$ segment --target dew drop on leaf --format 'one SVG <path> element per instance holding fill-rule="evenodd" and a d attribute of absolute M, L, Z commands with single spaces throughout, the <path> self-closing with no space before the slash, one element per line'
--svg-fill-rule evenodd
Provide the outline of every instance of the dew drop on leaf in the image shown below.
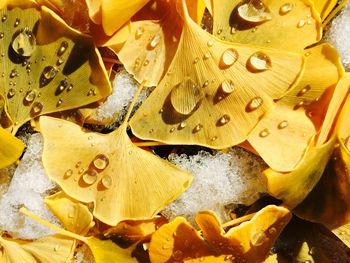
<path fill-rule="evenodd" d="M 197 84 L 189 78 L 185 78 L 184 80 L 171 89 L 170 100 L 173 107 L 178 113 L 184 115 L 188 115 L 192 113 L 200 104 L 203 98 L 203 94 Z"/>
<path fill-rule="evenodd" d="M 36 48 L 36 39 L 33 33 L 28 28 L 24 28 L 24 29 L 19 30 L 14 34 L 11 45 L 13 50 L 19 55 L 21 56 L 28 57 L 32 55 Z"/>
<path fill-rule="evenodd" d="M 103 154 L 98 154 L 100 155 L 97 155 L 93 161 L 93 164 L 95 168 L 99 170 L 103 170 L 108 166 L 109 162 L 109 160 L 107 156 Z"/>
<path fill-rule="evenodd" d="M 88 169 L 83 175 L 82 178 L 85 183 L 89 185 L 90 185 L 96 182 L 98 176 L 98 172 L 97 174 L 96 170 L 92 169 Z"/>
<path fill-rule="evenodd" d="M 102 178 L 101 182 L 103 186 L 107 189 L 108 189 L 112 186 L 113 180 L 111 176 L 110 175 L 106 175 Z"/>
<path fill-rule="evenodd" d="M 64 42 L 61 42 L 60 46 L 57 51 L 57 56 L 61 57 L 66 51 L 68 47 L 68 42 L 66 41 L 62 41 Z"/>
<path fill-rule="evenodd" d="M 225 50 L 222 55 L 219 63 L 221 68 L 227 68 L 231 66 L 237 61 L 238 57 L 238 52 L 234 49 L 232 48 L 228 48 L 230 49 Z"/>
<path fill-rule="evenodd" d="M 263 2 L 262 0 L 251 0 L 243 2 L 237 9 L 239 17 L 246 21 L 253 23 L 258 23 L 267 21 L 272 19 L 272 16 L 270 11 Z"/>
<path fill-rule="evenodd" d="M 293 4 L 289 3 L 284 3 L 286 4 L 283 4 L 280 8 L 279 12 L 281 15 L 285 15 L 293 10 Z"/>
<path fill-rule="evenodd" d="M 261 246 L 262 244 L 268 240 L 268 239 L 266 235 L 263 231 L 259 231 L 261 232 L 256 232 L 251 238 L 251 242 L 253 246 Z"/>
<path fill-rule="evenodd" d="M 247 112 L 251 112 L 256 110 L 260 107 L 261 107 L 263 103 L 263 99 L 260 97 L 256 97 L 254 98 L 247 104 L 246 109 Z"/>
<path fill-rule="evenodd" d="M 254 54 L 250 56 L 247 62 L 247 66 L 248 70 L 255 73 L 256 72 L 260 72 L 265 71 L 271 68 L 272 67 L 272 63 L 270 57 L 266 54 L 262 52 L 255 52 Z"/>

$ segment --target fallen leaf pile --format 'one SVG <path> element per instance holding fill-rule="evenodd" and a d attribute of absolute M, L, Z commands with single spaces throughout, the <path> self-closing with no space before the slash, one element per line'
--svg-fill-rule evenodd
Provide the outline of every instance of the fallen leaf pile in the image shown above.
<path fill-rule="evenodd" d="M 323 0 L 118 0 L 1 0 L 0 8 L 0 169 L 17 165 L 26 149 L 19 135 L 24 126 L 44 137 L 42 160 L 46 175 L 58 186 L 45 197 L 45 203 L 61 225 L 50 224 L 24 207 L 17 207 L 19 212 L 58 233 L 31 240 L 16 238 L 6 229 L 0 229 L 0 262 L 72 262 L 82 246 L 87 247 L 96 262 L 348 262 L 349 258 L 336 260 L 315 237 L 321 233 L 349 255 L 350 215 L 350 75 L 344 69 L 336 49 L 321 38 L 331 22 L 347 1 Z M 197 148 L 225 152 L 232 147 L 241 147 L 262 158 L 268 167 L 261 175 L 268 191 L 264 197 L 240 211 L 231 210 L 232 221 L 222 222 L 213 211 L 198 211 L 194 223 L 180 215 L 169 220 L 161 212 L 191 186 L 193 176 L 167 160 L 168 155 L 180 149 L 190 152 Z M 139 87 L 121 122 L 113 124 L 94 119 L 94 114 L 112 93 L 113 80 L 122 68 L 132 75 Z M 134 105 L 145 88 L 152 91 L 139 107 Z M 313 227 L 303 233 L 303 224 L 309 224 Z M 298 235 L 298 242 L 293 236 L 294 227 Z"/>

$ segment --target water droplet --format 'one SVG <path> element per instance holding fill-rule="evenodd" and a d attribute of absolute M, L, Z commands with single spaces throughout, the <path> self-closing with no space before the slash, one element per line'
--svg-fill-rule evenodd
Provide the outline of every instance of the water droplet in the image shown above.
<path fill-rule="evenodd" d="M 183 129 L 187 126 L 186 122 L 181 122 L 179 125 L 179 129 Z"/>
<path fill-rule="evenodd" d="M 140 66 L 141 62 L 140 58 L 137 58 L 134 62 L 134 63 L 133 67 L 136 68 Z"/>
<path fill-rule="evenodd" d="M 10 78 L 14 78 L 14 77 L 18 76 L 18 73 L 16 69 L 13 69 L 12 71 L 11 69 Z"/>
<path fill-rule="evenodd" d="M 269 239 L 267 238 L 266 234 L 262 231 L 258 232 L 257 232 L 251 237 L 251 241 L 252 245 L 256 246 L 260 246 Z"/>
<path fill-rule="evenodd" d="M 312 24 L 312 20 L 308 19 L 307 22 L 308 25 L 311 25 Z"/>
<path fill-rule="evenodd" d="M 217 136 L 213 136 L 211 139 L 211 141 L 216 141 L 218 137 Z"/>
<path fill-rule="evenodd" d="M 301 101 L 299 102 L 295 105 L 293 109 L 296 110 L 304 106 L 305 106 L 305 101 Z"/>
<path fill-rule="evenodd" d="M 0 34 L 0 39 L 4 38 L 4 33 L 2 31 Z"/>
<path fill-rule="evenodd" d="M 7 20 L 7 15 L 3 15 L 1 21 L 4 22 Z"/>
<path fill-rule="evenodd" d="M 236 32 L 236 28 L 235 27 L 231 27 L 230 33 L 233 34 L 237 33 Z"/>
<path fill-rule="evenodd" d="M 207 45 L 208 47 L 212 47 L 214 44 L 214 40 L 211 39 L 207 41 Z"/>
<path fill-rule="evenodd" d="M 80 161 L 78 161 L 75 166 L 76 168 L 81 167 L 79 166 L 83 163 Z"/>
<path fill-rule="evenodd" d="M 268 233 L 272 235 L 276 234 L 277 231 L 275 227 L 271 227 L 272 228 L 269 228 L 268 232 L 270 232 Z"/>
<path fill-rule="evenodd" d="M 307 57 L 311 55 L 311 52 L 306 52 L 305 55 Z"/>
<path fill-rule="evenodd" d="M 14 27 L 17 27 L 20 23 L 20 19 L 18 18 L 16 18 L 14 25 Z"/>
<path fill-rule="evenodd" d="M 300 28 L 302 28 L 305 24 L 305 20 L 301 19 L 302 20 L 299 20 L 298 24 L 297 22 L 297 27 Z"/>
<path fill-rule="evenodd" d="M 285 15 L 293 10 L 293 4 L 289 3 L 286 3 L 281 6 L 279 11 L 280 15 Z"/>
<path fill-rule="evenodd" d="M 267 137 L 270 133 L 269 129 L 263 129 L 259 134 L 260 137 L 263 138 Z"/>
<path fill-rule="evenodd" d="M 112 186 L 113 180 L 111 176 L 110 175 L 106 175 L 102 178 L 101 182 L 103 186 L 107 189 L 108 189 Z"/>
<path fill-rule="evenodd" d="M 93 163 L 96 169 L 100 170 L 104 170 L 108 165 L 109 164 L 109 160 L 107 156 L 103 154 L 98 154 L 100 155 L 97 155 L 93 161 Z"/>
<path fill-rule="evenodd" d="M 98 173 L 93 169 L 88 169 L 84 174 L 82 177 L 83 181 L 87 184 L 90 185 L 96 182 L 98 175 Z"/>
<path fill-rule="evenodd" d="M 247 68 L 252 72 L 261 72 L 270 69 L 272 66 L 271 60 L 269 56 L 262 52 L 257 52 L 252 55 L 249 58 L 247 62 Z"/>
<path fill-rule="evenodd" d="M 286 128 L 289 124 L 288 121 L 285 120 L 281 122 L 278 124 L 278 129 L 282 129 Z"/>
<path fill-rule="evenodd" d="M 71 91 L 73 88 L 74 87 L 73 84 L 70 84 L 67 89 L 67 92 Z"/>
<path fill-rule="evenodd" d="M 209 85 L 209 81 L 208 80 L 204 82 L 203 87 L 204 88 L 208 86 Z"/>
<path fill-rule="evenodd" d="M 234 81 L 228 80 L 224 80 L 221 84 L 220 89 L 221 87 L 222 92 L 226 93 L 224 94 L 229 94 L 233 92 L 235 90 L 235 86 L 233 82 Z"/>
<path fill-rule="evenodd" d="M 200 104 L 203 98 L 203 92 L 199 89 L 198 85 L 193 82 L 190 78 L 186 77 L 184 80 L 172 88 L 170 96 L 170 100 L 173 107 L 179 114 L 188 115 L 192 113 Z"/>
<path fill-rule="evenodd" d="M 57 52 L 57 56 L 60 57 L 65 53 L 68 47 L 68 42 L 66 41 L 62 41 L 59 48 L 58 48 Z"/>
<path fill-rule="evenodd" d="M 147 66 L 149 64 L 149 60 L 146 59 L 143 64 L 143 66 Z"/>
<path fill-rule="evenodd" d="M 270 11 L 267 7 L 263 2 L 262 0 L 252 0 L 244 2 L 242 5 L 240 5 L 237 10 L 238 11 L 238 15 L 244 20 L 253 23 L 258 23 L 270 20 L 272 19 L 272 16 Z"/>
<path fill-rule="evenodd" d="M 63 101 L 63 99 L 61 98 L 57 101 L 56 106 L 56 107 L 60 107 L 62 105 Z"/>
<path fill-rule="evenodd" d="M 28 28 L 24 28 L 24 29 L 19 30 L 14 34 L 11 45 L 13 50 L 19 55 L 21 56 L 28 57 L 32 55 L 36 48 L 36 39 L 33 33 Z"/>
<path fill-rule="evenodd" d="M 231 48 L 225 50 L 222 55 L 219 63 L 221 68 L 227 68 L 231 66 L 237 61 L 238 57 L 238 53 L 235 49 Z"/>
<path fill-rule="evenodd" d="M 35 90 L 32 90 L 28 91 L 25 97 L 25 101 L 28 103 L 32 103 L 34 100 L 36 96 L 36 92 Z"/>
<path fill-rule="evenodd" d="M 304 95 L 312 88 L 310 87 L 312 86 L 308 85 L 306 86 L 298 92 L 297 96 L 299 97 Z"/>
<path fill-rule="evenodd" d="M 212 55 L 208 52 L 206 53 L 205 53 L 203 58 L 205 59 L 209 59 L 211 56 Z"/>
<path fill-rule="evenodd" d="M 161 38 L 161 35 L 157 34 L 151 39 L 151 40 L 150 44 L 149 44 L 152 49 L 156 47 L 160 42 Z"/>
<path fill-rule="evenodd" d="M 203 125 L 199 124 L 195 126 L 192 132 L 195 133 L 199 132 L 203 127 Z"/>
<path fill-rule="evenodd" d="M 183 252 L 180 250 L 175 250 L 172 255 L 172 256 L 174 259 L 174 260 L 178 261 L 182 259 L 183 257 Z"/>
<path fill-rule="evenodd" d="M 59 66 L 63 64 L 64 62 L 65 61 L 61 58 L 58 58 L 57 62 L 56 60 L 56 65 Z"/>
<path fill-rule="evenodd" d="M 58 245 L 57 244 L 54 248 L 54 251 L 57 252 L 59 250 L 60 246 Z"/>
<path fill-rule="evenodd" d="M 199 62 L 199 58 L 197 57 L 196 57 L 193 62 L 195 64 L 197 64 Z"/>
<path fill-rule="evenodd" d="M 230 121 L 230 116 L 226 114 L 225 113 L 222 117 L 221 116 L 217 122 L 217 126 L 222 126 L 226 124 Z"/>
<path fill-rule="evenodd" d="M 73 171 L 72 169 L 68 169 L 65 173 L 64 176 L 65 178 L 69 178 L 71 175 L 72 177 Z"/>
<path fill-rule="evenodd" d="M 144 32 L 144 28 L 142 27 L 140 27 L 136 30 L 135 35 L 136 39 L 138 39 L 142 36 Z"/>
<path fill-rule="evenodd" d="M 65 79 L 61 81 L 60 82 L 56 90 L 56 91 L 55 95 L 59 95 L 61 93 L 67 88 L 69 84 L 67 80 Z"/>
<path fill-rule="evenodd" d="M 9 99 L 10 98 L 11 98 L 15 96 L 16 92 L 16 90 L 12 88 L 10 89 L 9 90 L 7 95 Z"/>
<path fill-rule="evenodd" d="M 168 131 L 171 133 L 173 133 L 175 130 L 175 128 L 173 127 Z"/>
<path fill-rule="evenodd" d="M 39 102 L 36 102 L 33 106 L 31 110 L 32 115 L 35 115 L 33 116 L 40 114 L 42 112 L 43 108 L 43 104 Z"/>
<path fill-rule="evenodd" d="M 246 109 L 247 112 L 251 112 L 256 110 L 263 105 L 263 99 L 260 97 L 256 97 L 254 98 L 247 104 Z"/>
<path fill-rule="evenodd" d="M 46 80 L 50 80 L 54 78 L 57 74 L 58 73 L 58 69 L 52 66 L 46 66 L 43 71 L 43 75 Z"/>

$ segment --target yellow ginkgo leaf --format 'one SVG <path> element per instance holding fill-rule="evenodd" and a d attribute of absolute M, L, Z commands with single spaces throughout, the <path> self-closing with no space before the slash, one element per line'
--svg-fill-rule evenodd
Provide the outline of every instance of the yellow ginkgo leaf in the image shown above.
<path fill-rule="evenodd" d="M 33 214 L 25 208 L 21 208 L 20 211 L 24 214 L 28 216 L 42 224 L 47 226 L 60 234 L 69 238 L 78 240 L 84 242 L 90 249 L 94 257 L 94 262 L 99 263 L 113 262 L 134 263 L 139 262 L 131 256 L 132 248 L 124 249 L 121 248 L 115 244 L 110 240 L 101 240 L 93 236 L 86 237 L 70 232 L 48 222 Z M 57 262 L 48 260 L 43 262 Z M 52 257 L 52 253 L 49 249 L 48 251 Z M 21 260 L 20 263 L 24 263 Z M 60 262 L 66 262 L 65 260 Z M 32 263 L 37 262 L 36 260 Z"/>
<path fill-rule="evenodd" d="M 294 208 L 305 199 L 319 181 L 333 152 L 333 148 L 336 142 L 336 137 L 333 131 L 334 123 L 345 97 L 347 95 L 349 88 L 349 78 L 344 77 L 339 82 L 330 101 L 324 121 L 319 133 L 324 135 L 315 139 L 311 142 L 303 159 L 297 167 L 292 171 L 288 173 L 283 173 L 275 171 L 271 169 L 266 170 L 263 174 L 266 175 L 268 191 L 271 195 L 279 199 L 283 200 L 284 204 L 290 208 Z M 322 144 L 317 143 L 321 140 Z"/>
<path fill-rule="evenodd" d="M 308 220 L 321 223 L 331 229 L 336 228 L 342 225 L 350 222 L 350 201 L 349 197 L 350 193 L 350 151 L 347 145 L 347 139 L 350 135 L 350 127 L 349 122 L 350 118 L 350 97 L 349 97 L 344 105 L 343 110 L 338 122 L 338 127 L 335 132 L 337 135 L 337 141 L 331 158 L 323 174 L 321 179 L 304 201 L 296 207 L 295 212 L 298 216 Z"/>
<path fill-rule="evenodd" d="M 294 169 L 303 157 L 312 138 L 320 128 L 319 123 L 323 123 L 330 96 L 324 99 L 320 98 L 328 88 L 333 89 L 336 84 L 343 74 L 344 71 L 341 65 L 341 62 L 336 50 L 327 43 L 305 50 L 305 70 L 301 79 L 297 86 L 288 92 L 282 99 L 277 102 L 277 107 L 263 117 L 249 137 L 248 141 L 270 167 L 277 171 L 290 171 Z M 313 109 L 309 109 L 311 104 Z"/>
<path fill-rule="evenodd" d="M 244 141 L 261 117 L 273 108 L 274 104 L 273 100 L 281 97 L 298 81 L 298 77 L 303 68 L 303 59 L 301 54 L 287 52 L 266 48 L 240 44 L 235 44 L 221 41 L 203 30 L 190 19 L 185 9 L 185 23 L 177 52 L 169 69 L 159 85 L 132 118 L 131 125 L 133 132 L 142 139 L 151 139 L 172 144 L 193 144 L 206 146 L 217 149 L 226 148 Z"/>
<path fill-rule="evenodd" d="M 336 0 L 312 0 L 312 1 L 317 11 L 319 12 L 322 19 L 323 20 L 327 17 L 338 3 L 340 1 Z M 340 2 L 346 2 L 346 0 L 344 0 Z"/>
<path fill-rule="evenodd" d="M 1 169 L 8 166 L 13 163 L 19 159 L 24 149 L 24 145 L 21 140 L 18 139 L 8 132 L 2 128 L 0 128 L 0 169 Z"/>
<path fill-rule="evenodd" d="M 0 70 L 3 77 L 0 80 L 0 93 L 5 101 L 6 111 L 14 126 L 13 133 L 24 123 L 30 119 L 40 115 L 79 107 L 100 100 L 109 95 L 111 88 L 100 57 L 90 37 L 85 36 L 70 28 L 55 14 L 46 7 L 42 7 L 41 11 L 34 8 L 25 9 L 19 8 L 14 8 L 10 10 L 4 9 L 0 10 L 2 21 L 0 25 L 2 48 L 1 52 L 4 56 L 0 65 Z"/>
<path fill-rule="evenodd" d="M 93 215 L 106 224 L 115 225 L 121 221 L 129 219 L 146 219 L 154 216 L 169 203 L 181 194 L 189 185 L 192 179 L 191 175 L 179 169 L 170 163 L 151 154 L 135 146 L 128 137 L 125 124 L 115 131 L 106 135 L 82 131 L 81 127 L 66 121 L 43 116 L 40 120 L 40 126 L 44 139 L 43 163 L 48 176 L 62 187 L 64 192 L 75 199 L 84 202 L 95 202 Z"/>
<path fill-rule="evenodd" d="M 86 2 L 88 9 L 89 16 L 92 21 L 96 24 L 102 24 L 102 0 L 86 0 Z"/>
<path fill-rule="evenodd" d="M 53 213 L 60 221 L 65 227 L 69 231 L 83 235 L 85 235 L 94 224 L 93 217 L 88 208 L 83 204 L 71 198 L 61 191 L 55 194 L 45 198 L 45 203 Z"/>
<path fill-rule="evenodd" d="M 128 39 L 118 53 L 118 57 L 128 72 L 133 75 L 135 79 L 141 83 L 144 81 L 146 86 L 157 86 L 165 71 L 169 66 L 173 58 L 177 48 L 181 32 L 182 21 L 177 12 L 176 9 L 175 1 L 171 1 L 158 7 L 147 20 L 139 20 L 131 22 L 131 32 Z M 153 7 L 147 6 L 141 11 L 145 12 Z M 109 46 L 115 50 L 112 45 Z"/>
<path fill-rule="evenodd" d="M 145 5 L 150 0 L 132 0 L 134 1 L 122 0 L 117 1 L 111 0 L 101 0 L 102 4 L 101 3 L 102 21 L 103 29 L 107 35 L 111 35 L 117 31 L 124 24 L 129 21 L 131 17 Z"/>
<path fill-rule="evenodd" d="M 226 260 L 233 259 L 238 262 L 262 262 L 267 256 L 272 246 L 279 235 L 291 218 L 291 214 L 288 209 L 275 206 L 267 206 L 254 215 L 250 221 L 244 222 L 225 233 L 218 219 L 214 213 L 209 211 L 204 211 L 197 214 L 196 221 L 202 232 L 202 236 L 193 228 L 189 224 L 183 217 L 177 217 L 171 222 L 162 226 L 153 234 L 149 249 L 150 258 L 152 262 L 174 262 L 195 259 L 188 262 L 199 262 L 206 257 L 223 255 Z"/>
<path fill-rule="evenodd" d="M 286 1 L 264 0 L 249 0 L 245 1 L 239 0 L 215 0 L 213 3 L 213 18 L 214 22 L 213 29 L 213 33 L 220 38 L 236 43 L 246 43 L 292 51 L 300 51 L 312 44 L 320 40 L 322 35 L 322 27 L 319 15 L 308 0 L 290 0 Z"/>
<path fill-rule="evenodd" d="M 53 235 L 38 239 L 34 241 L 19 241 L 11 239 L 0 237 L 0 251 L 2 251 L 2 254 L 0 254 L 0 262 L 22 263 L 24 262 L 28 263 L 47 262 L 57 263 L 70 262 L 73 257 L 75 245 L 75 240 L 71 238 L 60 235 Z"/>

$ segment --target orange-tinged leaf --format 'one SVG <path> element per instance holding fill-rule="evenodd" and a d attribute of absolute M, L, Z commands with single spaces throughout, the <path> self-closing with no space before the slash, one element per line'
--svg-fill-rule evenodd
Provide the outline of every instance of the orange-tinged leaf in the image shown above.
<path fill-rule="evenodd" d="M 332 125 L 334 117 L 339 108 L 339 105 L 332 106 L 332 114 L 328 114 L 327 117 L 330 121 L 325 120 L 326 111 L 330 100 L 336 101 L 341 103 L 344 96 L 344 92 L 337 93 L 333 94 L 336 98 L 332 97 L 332 93 L 324 98 L 321 96 L 329 89 L 333 89 L 339 79 L 344 73 L 338 53 L 333 47 L 328 44 L 322 44 L 305 50 L 305 70 L 299 83 L 280 100 L 277 102 L 277 106 L 260 121 L 248 139 L 248 141 L 270 167 L 277 171 L 285 172 L 293 170 L 302 159 L 310 142 L 312 137 L 316 135 L 316 132 L 320 132 L 319 137 L 322 138 L 322 143 L 318 142 L 321 146 L 327 137 L 325 131 L 330 129 L 325 123 Z"/>
<path fill-rule="evenodd" d="M 323 20 L 326 18 L 335 7 L 338 3 L 339 1 L 337 0 L 312 0 L 313 3 L 317 11 L 319 12 L 322 19 Z M 340 1 L 342 2 L 344 2 L 345 1 Z"/>
<path fill-rule="evenodd" d="M 52 235 L 35 240 L 30 242 L 26 241 L 19 241 L 0 237 L 0 248 L 2 248 L 2 254 L 0 254 L 0 261 L 3 262 L 20 263 L 27 262 L 25 263 L 48 262 L 56 263 L 69 262 L 72 260 L 74 251 L 75 243 L 73 239 L 60 235 Z"/>
<path fill-rule="evenodd" d="M 40 127 L 44 137 L 43 163 L 49 177 L 60 185 L 65 193 L 77 200 L 84 202 L 95 202 L 93 215 L 106 224 L 115 225 L 121 221 L 129 219 L 146 219 L 154 216 L 169 203 L 182 193 L 189 185 L 192 179 L 191 175 L 179 169 L 173 165 L 158 157 L 133 145 L 126 132 L 126 123 L 115 131 L 106 135 L 83 131 L 79 126 L 65 121 L 43 116 L 40 120 Z"/>
<path fill-rule="evenodd" d="M 86 0 L 86 2 L 88 9 L 89 16 L 92 21 L 96 24 L 102 24 L 102 0 Z"/>
<path fill-rule="evenodd" d="M 135 79 L 141 83 L 144 81 L 146 86 L 156 86 L 168 68 L 173 58 L 177 48 L 182 26 L 182 21 L 177 12 L 175 2 L 169 2 L 155 10 L 154 19 L 150 20 L 140 20 L 131 22 L 131 32 L 128 39 L 118 53 L 118 57 L 128 72 L 133 75 Z M 158 13 L 162 14 L 163 19 L 157 19 Z M 115 49 L 111 45 L 111 49 Z M 160 12 L 166 12 L 165 14 Z"/>
<path fill-rule="evenodd" d="M 315 43 L 321 39 L 322 33 L 322 27 L 319 15 L 308 0 L 295 0 L 283 1 L 267 0 L 261 1 L 221 0 L 217 0 L 213 2 L 213 18 L 214 22 L 213 33 L 220 38 L 237 43 L 246 43 L 292 51 L 300 51 L 310 45 Z"/>
<path fill-rule="evenodd" d="M 52 212 L 60 221 L 65 227 L 69 231 L 83 235 L 85 235 L 94 224 L 93 217 L 88 208 L 83 204 L 71 198 L 61 191 L 55 194 L 45 198 L 45 203 L 49 208 Z"/>
<path fill-rule="evenodd" d="M 103 28 L 106 34 L 111 35 L 117 31 L 124 24 L 129 21 L 131 17 L 145 5 L 150 0 L 135 0 L 131 1 L 127 0 L 120 0 L 116 1 L 112 0 L 102 0 L 101 10 L 102 12 L 102 22 Z"/>
<path fill-rule="evenodd" d="M 8 132 L 2 128 L 0 128 L 0 169 L 1 169 L 13 163 L 19 159 L 24 149 L 24 145 L 21 140 L 18 139 Z"/>
<path fill-rule="evenodd" d="M 261 117 L 274 107 L 273 99 L 281 98 L 296 81 L 303 67 L 303 60 L 300 54 L 285 52 L 273 49 L 223 42 L 207 33 L 191 20 L 185 9 L 185 23 L 177 52 L 167 73 L 158 86 L 135 114 L 130 123 L 134 134 L 143 139 L 149 139 L 174 144 L 196 144 L 218 149 L 226 148 L 244 141 Z"/>
<path fill-rule="evenodd" d="M 193 228 L 189 224 L 183 217 L 177 217 L 171 222 L 162 226 L 153 234 L 149 248 L 150 254 L 150 258 L 152 262 L 173 262 L 177 261 L 194 260 L 189 262 L 200 262 L 205 259 L 209 262 L 210 256 L 224 256 L 219 258 L 229 260 L 234 258 L 238 262 L 261 262 L 266 258 L 274 242 L 291 218 L 291 213 L 285 208 L 273 206 L 267 206 L 254 215 L 250 221 L 244 222 L 238 226 L 231 228 L 226 234 L 214 212 L 204 211 L 197 214 L 196 221 L 203 233 L 203 237 Z M 212 259 L 219 260 L 217 257 Z"/>
<path fill-rule="evenodd" d="M 110 84 L 101 59 L 90 37 L 85 36 L 69 27 L 55 14 L 46 7 L 42 7 L 41 12 L 33 8 L 26 9 L 14 8 L 10 10 L 4 9 L 0 10 L 0 17 L 6 15 L 7 19 L 0 24 L 0 30 L 5 34 L 1 40 L 6 48 L 6 54 L 0 67 L 4 75 L 0 82 L 0 93 L 5 101 L 5 110 L 13 124 L 13 133 L 25 122 L 40 115 L 79 107 L 100 100 L 108 95 L 111 90 Z"/>

